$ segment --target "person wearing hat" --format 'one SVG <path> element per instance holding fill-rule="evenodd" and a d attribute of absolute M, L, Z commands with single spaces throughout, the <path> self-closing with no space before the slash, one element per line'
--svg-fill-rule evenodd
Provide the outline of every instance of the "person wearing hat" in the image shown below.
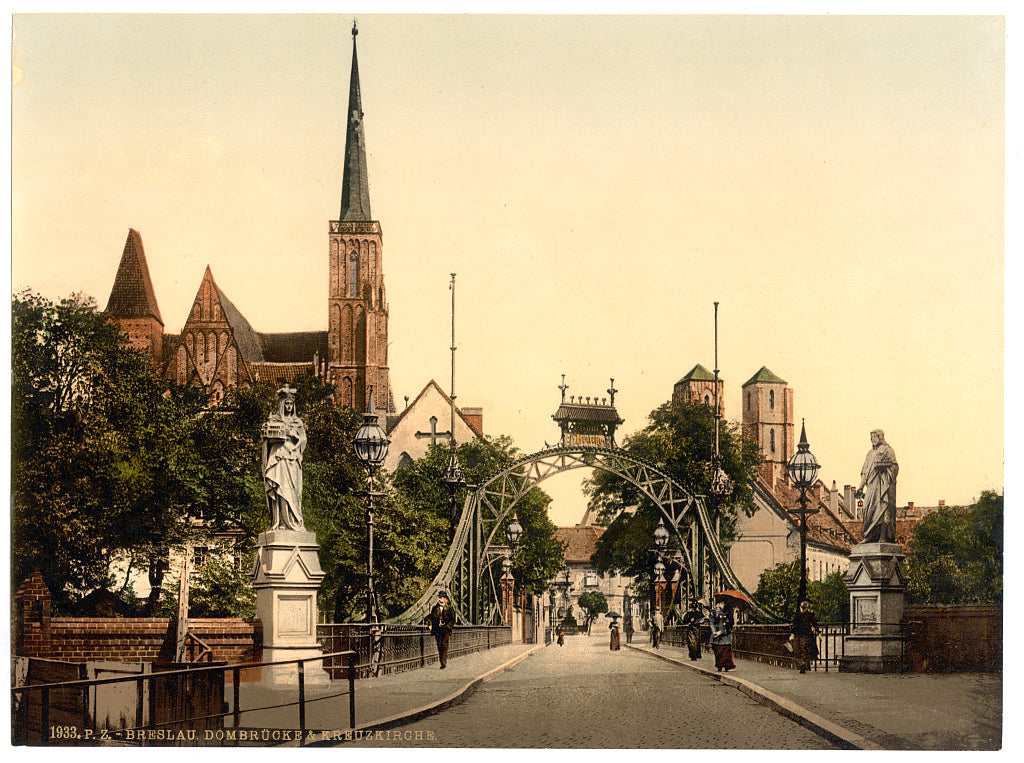
<path fill-rule="evenodd" d="M 691 602 L 690 609 L 682 618 L 682 624 L 685 628 L 685 636 L 690 660 L 696 660 L 701 658 L 700 630 L 700 626 L 704 618 L 700 602 L 695 599 Z"/>
<path fill-rule="evenodd" d="M 446 592 L 442 591 L 438 593 L 438 599 L 428 617 L 431 629 L 431 633 L 434 637 L 437 645 L 437 651 L 441 669 L 445 668 L 447 663 L 450 637 L 456 618 L 454 610 L 450 603 Z"/>
<path fill-rule="evenodd" d="M 731 648 L 732 638 L 732 614 L 725 601 L 719 600 L 708 618 L 711 630 L 710 642 L 715 656 L 715 665 L 719 672 L 731 670 L 736 667 L 733 661 Z"/>

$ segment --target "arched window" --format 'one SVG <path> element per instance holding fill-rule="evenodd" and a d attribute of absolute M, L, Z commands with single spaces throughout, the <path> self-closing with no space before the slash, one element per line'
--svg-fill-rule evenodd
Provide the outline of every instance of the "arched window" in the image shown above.
<path fill-rule="evenodd" d="M 776 449 L 776 445 L 775 434 L 774 430 L 769 430 L 770 452 L 775 454 Z"/>
<path fill-rule="evenodd" d="M 769 396 L 770 409 L 774 410 L 775 406 L 775 399 L 774 390 L 771 390 Z"/>
<path fill-rule="evenodd" d="M 358 296 L 359 257 L 357 249 L 353 249 L 349 257 L 348 288 L 348 297 L 353 298 Z"/>

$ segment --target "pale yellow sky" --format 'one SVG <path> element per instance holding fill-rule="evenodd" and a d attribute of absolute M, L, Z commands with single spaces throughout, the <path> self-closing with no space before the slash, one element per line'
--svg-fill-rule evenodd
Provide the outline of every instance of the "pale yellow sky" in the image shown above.
<path fill-rule="evenodd" d="M 644 426 L 646 415 L 697 362 L 713 369 L 713 301 L 719 301 L 719 355 L 727 418 L 738 417 L 740 386 L 764 364 L 789 383 L 826 483 L 856 484 L 872 428 L 883 427 L 900 460 L 899 501 L 962 503 L 1003 484 L 1004 208 L 1004 23 L 996 17 L 430 16 L 359 16 L 359 56 L 372 208 L 383 229 L 393 385 L 399 407 L 433 378 L 449 389 L 450 272 L 457 272 L 457 392 L 461 405 L 482 405 L 487 432 L 510 434 L 526 453 L 558 439 L 553 414 L 562 372 L 573 394 L 603 396 L 613 376 L 625 435 Z M 179 332 L 207 263 L 219 285 L 259 332 L 326 329 L 327 222 L 339 213 L 352 16 L 19 16 L 14 18 L 14 63 L 24 73 L 12 96 L 12 283 L 56 298 L 82 290 L 105 306 L 129 227 L 140 230 L 167 332 Z M 556 497 L 556 523 L 575 523 L 584 509 L 576 473 L 544 485 Z"/>

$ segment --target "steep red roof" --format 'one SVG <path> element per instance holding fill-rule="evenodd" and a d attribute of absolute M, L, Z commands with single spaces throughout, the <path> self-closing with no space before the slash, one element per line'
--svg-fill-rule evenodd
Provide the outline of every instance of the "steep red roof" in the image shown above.
<path fill-rule="evenodd" d="M 119 266 L 105 312 L 108 316 L 120 318 L 154 317 L 162 326 L 163 323 L 149 272 L 140 233 L 130 228 Z"/>
<path fill-rule="evenodd" d="M 592 526 L 575 527 L 560 527 L 555 529 L 555 538 L 566 546 L 565 551 L 565 562 L 588 562 L 596 549 L 596 542 L 605 531 L 605 528 Z"/>

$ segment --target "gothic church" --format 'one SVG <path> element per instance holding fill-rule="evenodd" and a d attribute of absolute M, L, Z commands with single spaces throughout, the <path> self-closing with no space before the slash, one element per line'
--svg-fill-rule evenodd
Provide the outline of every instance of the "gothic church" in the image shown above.
<path fill-rule="evenodd" d="M 105 313 L 128 337 L 130 346 L 149 353 L 164 376 L 183 384 L 201 385 L 209 392 L 211 404 L 220 403 L 228 389 L 262 383 L 276 386 L 303 376 L 315 376 L 335 386 L 338 404 L 365 411 L 371 391 L 375 409 L 395 414 L 388 362 L 388 311 L 383 273 L 381 225 L 371 215 L 356 46 L 357 29 L 353 28 L 353 44 L 340 217 L 329 222 L 328 242 L 329 274 L 326 332 L 258 333 L 218 286 L 208 265 L 181 334 L 165 334 L 139 231 L 130 229 Z"/>

